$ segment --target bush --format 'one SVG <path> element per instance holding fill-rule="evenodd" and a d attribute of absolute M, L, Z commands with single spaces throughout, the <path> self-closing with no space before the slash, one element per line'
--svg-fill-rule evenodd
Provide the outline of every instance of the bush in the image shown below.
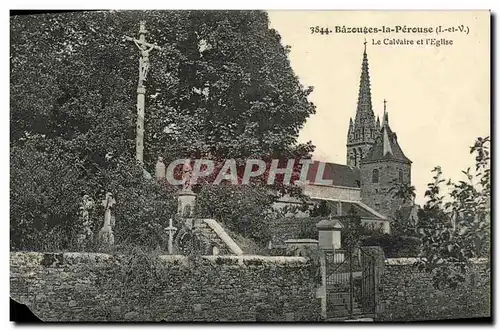
<path fill-rule="evenodd" d="M 10 227 L 11 249 L 31 250 L 35 249 L 52 250 L 58 250 L 70 245 L 76 229 L 76 219 L 79 208 L 79 201 L 88 184 L 81 179 L 80 173 L 74 163 L 73 155 L 64 153 L 50 155 L 46 149 L 37 148 L 33 142 L 26 142 L 25 144 L 11 148 L 10 153 L 11 170 L 10 191 Z"/>
<path fill-rule="evenodd" d="M 148 246 L 154 248 L 165 245 L 164 227 L 168 226 L 168 221 L 176 211 L 176 200 L 174 196 L 174 188 L 144 178 L 142 168 L 124 158 L 113 159 L 93 174 L 84 170 L 77 156 L 65 150 L 54 142 L 50 145 L 32 139 L 21 145 L 11 147 L 10 218 L 10 244 L 12 250 L 54 251 L 65 250 L 76 250 L 76 238 L 82 227 L 79 209 L 83 194 L 88 194 L 96 202 L 89 214 L 92 232 L 95 236 L 103 225 L 104 209 L 101 202 L 108 191 L 114 194 L 116 201 L 114 212 L 116 224 L 114 231 L 115 242 L 121 245 L 126 244 Z M 86 250 L 97 248 L 93 243 Z"/>
<path fill-rule="evenodd" d="M 371 236 L 363 238 L 361 241 L 361 246 L 379 246 L 383 249 L 386 258 L 411 257 L 416 257 L 419 255 L 421 247 L 421 242 L 418 238 L 405 236 L 395 236 L 387 234 L 375 234 Z"/>
<path fill-rule="evenodd" d="M 269 211 L 271 210 L 274 199 L 267 188 L 256 185 L 210 185 L 208 184 L 201 187 L 197 199 L 195 214 L 199 217 L 206 218 L 213 218 L 222 223 L 230 230 L 253 240 L 264 247 L 265 247 L 270 239 L 268 216 Z"/>

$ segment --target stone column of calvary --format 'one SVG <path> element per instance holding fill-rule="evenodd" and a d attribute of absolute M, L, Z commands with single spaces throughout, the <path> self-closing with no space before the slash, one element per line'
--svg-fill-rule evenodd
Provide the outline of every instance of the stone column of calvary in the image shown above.
<path fill-rule="evenodd" d="M 136 142 L 136 158 L 139 163 L 143 165 L 144 135 L 144 127 L 145 105 L 145 95 L 146 89 L 144 84 L 147 78 L 149 67 L 149 54 L 153 49 L 161 50 L 161 47 L 147 42 L 145 38 L 147 33 L 145 21 L 140 21 L 139 39 L 125 36 L 126 41 L 133 41 L 139 50 L 140 55 L 139 60 L 139 76 L 137 92 L 137 119 Z"/>

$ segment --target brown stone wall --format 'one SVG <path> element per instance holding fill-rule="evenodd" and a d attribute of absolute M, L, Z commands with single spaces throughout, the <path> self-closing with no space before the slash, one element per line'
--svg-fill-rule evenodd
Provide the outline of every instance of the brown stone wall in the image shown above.
<path fill-rule="evenodd" d="M 431 274 L 418 271 L 417 267 L 411 264 L 390 264 L 386 262 L 380 284 L 379 313 L 377 319 L 385 321 L 408 321 L 453 319 L 483 317 L 490 317 L 490 274 L 485 264 L 474 265 L 471 271 L 467 274 L 466 281 L 455 289 L 447 288 L 440 290 L 434 288 Z"/>
<path fill-rule="evenodd" d="M 317 277 L 308 259 L 295 257 L 246 257 L 242 260 L 232 257 L 201 258 L 196 263 L 185 257 L 177 256 L 159 256 L 157 264 L 138 260 L 131 265 L 122 258 L 105 254 L 63 253 L 59 254 L 18 252 L 10 255 L 10 294 L 13 299 L 28 306 L 40 318 L 45 321 L 252 321 L 260 320 L 297 321 L 310 321 L 318 318 L 320 311 L 320 300 L 316 299 Z M 134 273 L 142 277 L 142 281 L 133 281 Z"/>

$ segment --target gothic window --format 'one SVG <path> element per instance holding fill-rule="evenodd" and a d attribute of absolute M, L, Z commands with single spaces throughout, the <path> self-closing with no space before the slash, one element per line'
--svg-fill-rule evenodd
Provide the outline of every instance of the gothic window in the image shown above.
<path fill-rule="evenodd" d="M 374 169 L 372 172 L 372 183 L 378 183 L 379 181 L 379 171 L 378 169 Z"/>
<path fill-rule="evenodd" d="M 400 168 L 399 173 L 399 181 L 402 182 L 403 182 L 403 172 Z"/>
<path fill-rule="evenodd" d="M 353 154 L 354 166 L 357 166 L 358 164 L 357 160 L 358 156 L 357 155 L 357 151 L 355 147 L 353 150 Z"/>

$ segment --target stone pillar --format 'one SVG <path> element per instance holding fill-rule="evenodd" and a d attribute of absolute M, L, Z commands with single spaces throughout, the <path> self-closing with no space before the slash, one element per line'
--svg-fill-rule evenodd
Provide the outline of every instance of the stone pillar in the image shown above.
<path fill-rule="evenodd" d="M 181 190 L 178 195 L 178 208 L 177 213 L 182 217 L 190 217 L 193 215 L 196 201 L 196 193 L 195 193 L 190 189 L 181 189 Z"/>
<path fill-rule="evenodd" d="M 326 285 L 327 276 L 326 267 L 326 255 L 324 251 L 325 250 L 320 250 L 320 263 L 321 281 L 321 285 L 319 289 L 318 288 L 316 297 L 321 299 L 321 315 L 324 321 L 327 317 L 327 306 Z"/>
<path fill-rule="evenodd" d="M 327 316 L 327 287 L 326 283 L 327 279 L 327 270 L 326 251 L 333 250 L 341 248 L 341 234 L 340 232 L 343 227 L 342 223 L 338 220 L 334 219 L 326 219 L 328 220 L 323 220 L 317 223 L 316 226 L 319 232 L 318 237 L 318 245 L 320 249 L 321 286 L 318 290 L 317 297 L 321 298 L 321 314 L 324 320 Z M 334 253 L 333 259 L 338 263 L 344 260 L 343 252 L 338 253 Z"/>
<path fill-rule="evenodd" d="M 326 249 L 328 250 L 341 248 L 341 231 L 343 227 L 342 223 L 338 220 L 334 219 L 329 219 L 327 220 L 323 220 L 317 223 L 316 226 L 319 232 L 318 236 L 319 240 L 319 247 L 322 249 Z"/>
<path fill-rule="evenodd" d="M 136 136 L 136 158 L 139 163 L 143 164 L 144 135 L 144 131 L 145 101 L 145 87 L 140 83 L 137 89 L 137 113 Z"/>

